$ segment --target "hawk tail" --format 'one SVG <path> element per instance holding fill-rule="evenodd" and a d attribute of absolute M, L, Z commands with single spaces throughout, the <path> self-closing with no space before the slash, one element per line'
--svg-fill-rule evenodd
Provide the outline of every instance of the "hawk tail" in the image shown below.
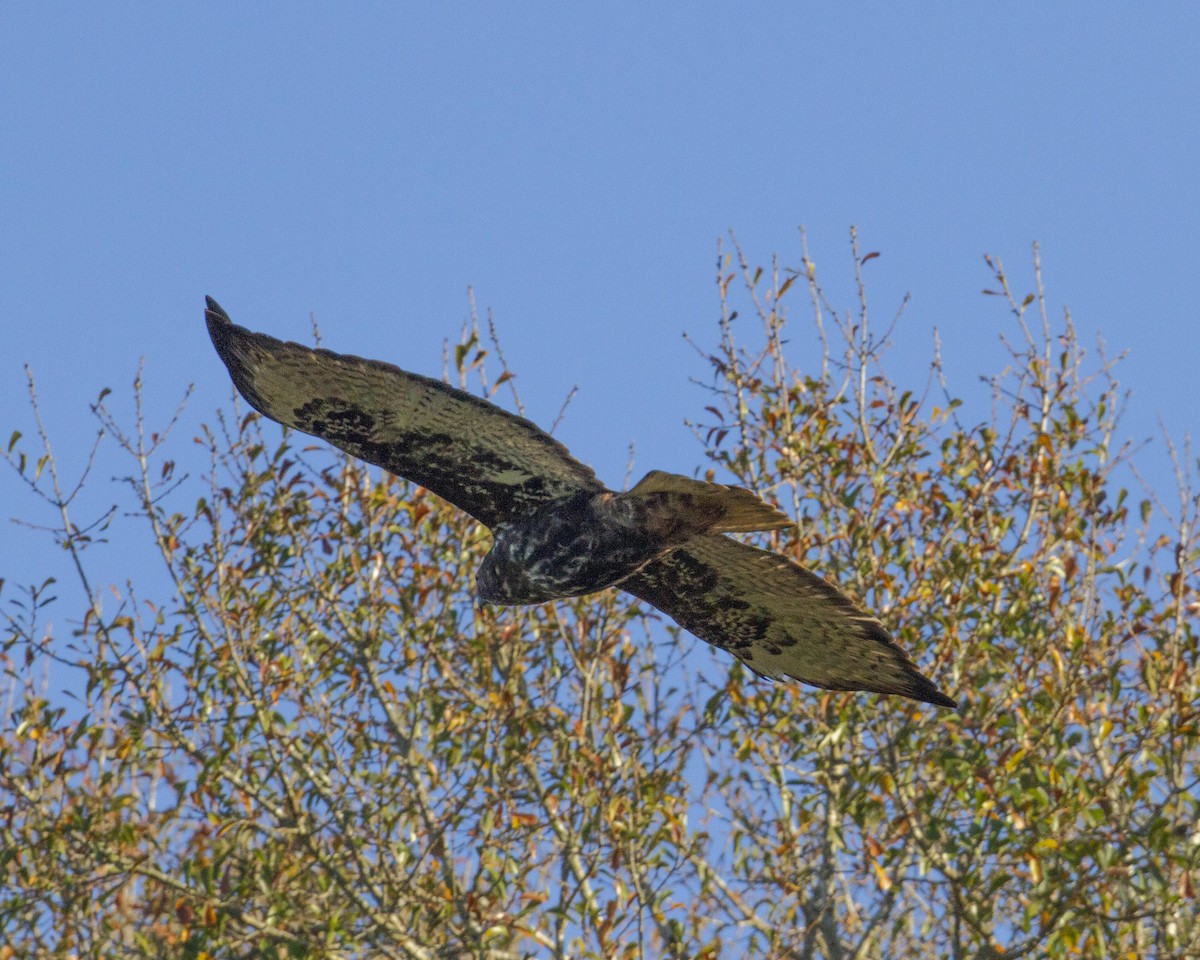
<path fill-rule="evenodd" d="M 661 471 L 651 471 L 624 496 L 638 498 L 654 498 L 660 500 L 665 508 L 694 533 L 730 533 L 780 529 L 795 524 L 789 516 L 764 501 L 752 491 L 740 487 L 702 481 Z"/>

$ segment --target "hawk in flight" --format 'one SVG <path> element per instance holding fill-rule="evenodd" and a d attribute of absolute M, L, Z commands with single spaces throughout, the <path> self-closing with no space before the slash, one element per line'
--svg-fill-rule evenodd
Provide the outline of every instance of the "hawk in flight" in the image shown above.
<path fill-rule="evenodd" d="M 733 654 L 757 674 L 776 679 L 790 677 L 826 689 L 894 694 L 947 707 L 957 705 L 920 672 L 880 623 L 825 580 L 780 555 L 738 542 L 725 534 L 789 527 L 793 520 L 747 490 L 653 470 L 626 493 L 611 492 L 561 444 L 530 421 L 447 384 L 380 362 L 287 342 L 237 326 L 214 300 L 207 298 L 207 329 L 240 394 L 261 414 L 284 425 L 325 440 L 348 453 L 431 490 L 490 528 L 495 541 L 476 574 L 478 599 L 496 604 L 525 604 L 581 595 L 616 586 L 653 606 L 702 639 Z"/>

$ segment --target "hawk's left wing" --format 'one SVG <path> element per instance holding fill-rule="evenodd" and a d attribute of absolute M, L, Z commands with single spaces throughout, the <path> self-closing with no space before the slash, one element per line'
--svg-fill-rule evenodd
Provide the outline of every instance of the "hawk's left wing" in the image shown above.
<path fill-rule="evenodd" d="M 822 688 L 847 691 L 860 690 L 899 695 L 949 708 L 957 705 L 922 674 L 876 618 L 865 613 L 829 582 L 777 554 L 747 545 L 722 535 L 704 535 L 686 543 L 616 585 L 671 616 L 678 624 L 708 642 L 735 655 L 756 673 L 776 679 L 791 677 Z"/>
<path fill-rule="evenodd" d="M 565 447 L 528 420 L 442 382 L 403 370 L 390 364 L 287 342 L 235 325 L 213 298 L 207 298 L 206 323 L 212 340 L 239 391 L 254 408 L 272 420 L 324 439 L 356 457 L 424 486 L 490 527 L 548 502 L 584 491 L 601 492 L 604 488 L 591 469 L 573 458 Z"/>

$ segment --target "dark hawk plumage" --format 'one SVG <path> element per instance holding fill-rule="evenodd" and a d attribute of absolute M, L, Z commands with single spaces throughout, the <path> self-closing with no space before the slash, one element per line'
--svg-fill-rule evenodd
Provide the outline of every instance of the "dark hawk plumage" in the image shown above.
<path fill-rule="evenodd" d="M 536 603 L 617 586 L 658 609 L 702 639 L 735 655 L 754 671 L 769 678 L 794 678 L 826 689 L 875 691 L 951 707 L 956 705 L 924 677 L 879 622 L 826 581 L 780 555 L 735 541 L 726 533 L 783 528 L 792 520 L 747 490 L 653 471 L 628 492 L 611 492 L 561 444 L 530 421 L 444 383 L 380 362 L 286 342 L 236 326 L 214 300 L 207 298 L 207 329 L 240 394 L 260 413 L 280 423 L 326 440 L 352 455 L 427 488 L 491 528 L 495 542 L 476 575 L 479 599 L 500 604 Z"/>

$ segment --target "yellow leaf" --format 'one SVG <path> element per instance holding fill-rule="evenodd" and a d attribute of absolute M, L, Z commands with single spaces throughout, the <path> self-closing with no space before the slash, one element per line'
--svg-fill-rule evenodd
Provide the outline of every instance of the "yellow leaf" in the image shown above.
<path fill-rule="evenodd" d="M 1023 749 L 1019 749 L 1006 761 L 1005 766 L 1006 772 L 1012 773 L 1017 767 L 1021 765 L 1025 758 L 1027 752 Z"/>

